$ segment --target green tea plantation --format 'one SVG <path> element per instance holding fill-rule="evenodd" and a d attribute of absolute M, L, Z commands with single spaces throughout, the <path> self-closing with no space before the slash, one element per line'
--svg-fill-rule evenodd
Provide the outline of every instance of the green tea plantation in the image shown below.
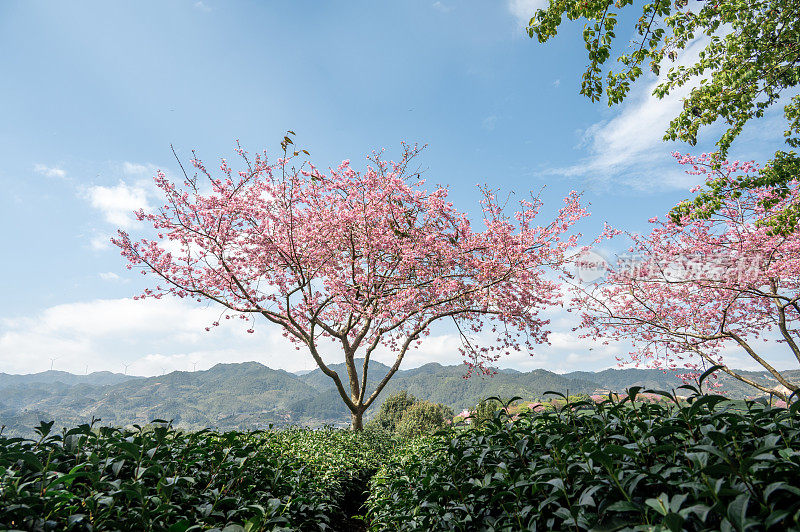
<path fill-rule="evenodd" d="M 490 419 L 452 425 L 431 435 L 407 438 L 373 425 L 362 432 L 295 429 L 244 433 L 180 432 L 161 420 L 129 431 L 89 424 L 55 433 L 51 424 L 41 424 L 37 439 L 0 437 L 0 530 L 163 530 L 179 532 L 198 530 L 467 530 L 667 530 L 800 530 L 800 402 L 783 409 L 698 394 L 685 403 L 664 392 L 665 402 L 637 402 L 634 388 L 627 397 L 596 401 L 560 401 L 561 407 L 522 412 L 513 416 L 499 408 Z"/>

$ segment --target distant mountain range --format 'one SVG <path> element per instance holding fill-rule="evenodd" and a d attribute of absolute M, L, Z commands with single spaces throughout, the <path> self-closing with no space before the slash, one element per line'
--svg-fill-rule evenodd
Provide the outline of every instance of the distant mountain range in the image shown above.
<path fill-rule="evenodd" d="M 132 379 L 139 379 L 143 377 L 130 376 L 106 371 L 96 372 L 84 375 L 78 375 L 62 371 L 57 371 L 52 370 L 33 374 L 8 374 L 0 372 L 0 389 L 29 384 L 34 383 L 40 383 L 44 384 L 53 383 L 59 383 L 69 385 L 84 384 L 88 384 L 96 386 L 101 386 L 117 384 Z"/>
<path fill-rule="evenodd" d="M 330 379 L 318 369 L 300 374 L 272 369 L 256 362 L 234 364 L 219 364 L 206 371 L 178 372 L 147 378 L 104 372 L 79 375 L 56 371 L 25 375 L 0 374 L 0 422 L 6 434 L 29 436 L 40 421 L 56 420 L 56 426 L 72 426 L 99 417 L 105 425 L 145 424 L 155 419 L 173 420 L 177 426 L 192 430 L 208 427 L 218 430 L 265 428 L 270 425 L 296 424 L 313 426 L 348 424 L 349 415 Z M 528 372 L 501 370 L 492 376 L 475 375 L 465 380 L 465 366 L 447 366 L 431 363 L 420 367 L 397 372 L 367 416 L 375 412 L 382 399 L 399 390 L 406 390 L 419 398 L 448 405 L 456 411 L 470 407 L 489 396 L 511 397 L 518 396 L 528 400 L 539 399 L 548 390 L 572 394 L 622 391 L 632 386 L 670 390 L 683 384 L 673 374 L 651 369 L 612 369 L 596 372 L 575 372 L 559 374 L 540 369 Z M 721 376 L 722 389 L 732 398 L 758 395 L 756 390 L 726 376 Z M 390 368 L 377 362 L 370 362 L 369 380 L 373 388 Z M 750 377 L 772 386 L 777 383 L 765 372 L 744 372 Z M 800 382 L 800 371 L 789 371 L 789 377 Z M 343 365 L 332 365 L 334 369 L 343 374 Z"/>

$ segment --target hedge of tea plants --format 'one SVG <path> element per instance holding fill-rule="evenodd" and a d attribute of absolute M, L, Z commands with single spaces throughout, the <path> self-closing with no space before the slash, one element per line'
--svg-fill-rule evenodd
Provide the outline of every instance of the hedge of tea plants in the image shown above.
<path fill-rule="evenodd" d="M 397 441 L 388 433 L 381 431 L 365 431 L 361 433 L 327 427 L 323 429 L 313 430 L 294 428 L 273 432 L 272 435 L 279 443 L 278 447 L 283 456 L 298 460 L 314 479 L 317 489 L 335 501 L 335 510 L 334 529 L 349 529 L 353 524 L 349 518 L 366 512 L 362 506 L 366 500 L 371 478 L 387 460 L 389 455 L 395 451 Z"/>
<path fill-rule="evenodd" d="M 42 424 L 33 440 L 0 436 L 0 530 L 223 530 L 227 532 L 268 530 L 392 530 L 800 530 L 800 402 L 781 409 L 753 402 L 732 402 L 718 396 L 696 395 L 687 402 L 660 391 L 667 401 L 639 401 L 637 388 L 626 397 L 604 400 L 561 397 L 554 407 L 520 412 L 508 406 L 470 424 L 447 428 L 430 437 L 398 438 L 381 429 L 355 433 L 335 429 L 262 431 L 246 433 L 179 432 L 163 421 L 129 430 L 88 425 L 54 433 L 51 422 Z M 372 492 L 365 506 L 367 486 Z"/>
<path fill-rule="evenodd" d="M 372 530 L 724 530 L 800 530 L 800 402 L 788 408 L 774 408 L 751 402 L 737 409 L 722 396 L 706 395 L 693 397 L 687 404 L 667 393 L 668 403 L 634 401 L 639 389 L 632 389 L 627 398 L 570 402 L 558 410 L 522 413 L 513 421 L 502 408 L 484 423 L 439 434 L 434 438 L 419 443 L 384 467 L 373 479 L 369 507 Z"/>
<path fill-rule="evenodd" d="M 391 443 L 376 437 L 331 430 L 322 431 L 296 430 L 217 434 L 212 432 L 182 433 L 163 423 L 127 430 L 86 425 L 59 433 L 51 433 L 52 423 L 40 425 L 37 440 L 0 437 L 0 529 L 47 530 L 164 530 L 174 532 L 193 530 L 327 530 L 339 528 L 347 518 L 349 500 L 361 496 L 353 480 L 360 480 L 363 492 L 367 478 L 377 470 L 380 456 Z"/>

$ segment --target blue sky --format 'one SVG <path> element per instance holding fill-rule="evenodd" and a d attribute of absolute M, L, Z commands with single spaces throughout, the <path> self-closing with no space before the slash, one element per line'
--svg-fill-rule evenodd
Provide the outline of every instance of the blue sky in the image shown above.
<path fill-rule="evenodd" d="M 207 163 L 231 156 L 237 138 L 249 151 L 274 150 L 288 128 L 320 167 L 348 159 L 357 162 L 375 148 L 397 155 L 401 141 L 428 145 L 421 159 L 429 182 L 449 185 L 455 206 L 474 213 L 479 199 L 475 185 L 482 182 L 521 194 L 547 186 L 542 196 L 554 208 L 570 189 L 583 190 L 593 216 L 580 227 L 586 235 L 598 234 L 604 222 L 632 231 L 646 230 L 648 217 L 662 214 L 684 197 L 693 181 L 671 160 L 671 150 L 699 152 L 711 147 L 712 130 L 697 148 L 660 142 L 664 128 L 681 104 L 679 95 L 657 103 L 649 94 L 655 79 L 644 79 L 621 107 L 593 104 L 577 93 L 585 60 L 580 24 L 566 25 L 556 39 L 544 46 L 528 38 L 522 28 L 541 0 L 381 2 L 270 2 L 203 0 L 71 3 L 9 0 L 0 4 L 0 99 L 4 116 L 0 123 L 0 223 L 2 298 L 0 302 L 0 372 L 24 373 L 53 368 L 76 372 L 108 370 L 150 375 L 172 370 L 203 369 L 217 362 L 251 360 L 290 370 L 311 369 L 311 362 L 283 344 L 279 332 L 263 324 L 252 337 L 236 327 L 202 330 L 219 312 L 177 301 L 131 302 L 141 285 L 107 241 L 118 226 L 135 230 L 129 211 L 158 203 L 150 178 L 158 167 L 175 176 L 170 143 L 185 160 L 193 148 Z M 594 349 L 571 335 L 569 317 L 554 314 L 553 346 L 507 358 L 500 365 L 522 369 L 541 367 L 557 371 L 613 367 L 615 346 Z M 764 160 L 779 144 L 782 128 L 774 113 L 744 132 L 731 153 L 737 158 Z M 408 357 L 405 368 L 433 360 L 448 364 L 459 362 L 452 330 L 438 329 L 426 348 Z"/>

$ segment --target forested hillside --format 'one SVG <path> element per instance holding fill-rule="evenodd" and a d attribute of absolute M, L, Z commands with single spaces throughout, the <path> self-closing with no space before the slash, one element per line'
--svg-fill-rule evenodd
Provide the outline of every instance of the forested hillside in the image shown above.
<path fill-rule="evenodd" d="M 270 368 L 255 362 L 235 364 L 219 364 L 206 371 L 180 372 L 146 378 L 107 373 L 80 375 L 51 371 L 28 375 L 0 374 L 0 420 L 7 434 L 30 435 L 33 428 L 41 421 L 56 420 L 56 426 L 69 426 L 100 418 L 105 425 L 145 424 L 155 419 L 173 420 L 176 426 L 188 429 L 214 428 L 220 430 L 261 428 L 273 425 L 300 424 L 314 427 L 330 424 L 342 426 L 348 423 L 349 415 L 330 380 L 319 369 L 300 375 Z M 491 376 L 475 375 L 465 379 L 465 366 L 448 366 L 432 363 L 416 368 L 399 371 L 389 383 L 367 417 L 372 416 L 383 398 L 404 389 L 419 398 L 446 405 L 457 411 L 470 407 L 489 396 L 511 397 L 518 396 L 527 400 L 538 399 L 547 391 L 575 394 L 587 394 L 620 391 L 632 386 L 669 390 L 681 385 L 681 381 L 672 374 L 653 369 L 611 369 L 598 372 L 577 372 L 558 374 L 541 369 L 525 372 L 502 370 Z M 722 389 L 732 398 L 756 395 L 756 391 L 732 379 L 721 377 Z M 372 361 L 369 379 L 372 387 L 385 374 L 389 367 Z M 764 373 L 748 372 L 751 377 L 770 382 Z M 800 372 L 787 372 L 794 378 L 800 380 Z M 341 374 L 343 368 L 332 365 Z"/>

